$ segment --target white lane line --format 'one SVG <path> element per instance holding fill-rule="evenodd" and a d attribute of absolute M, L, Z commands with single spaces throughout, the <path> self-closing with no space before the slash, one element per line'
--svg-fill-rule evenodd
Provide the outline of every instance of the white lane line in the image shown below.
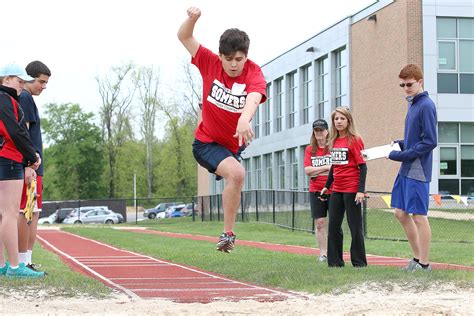
<path fill-rule="evenodd" d="M 104 265 L 106 264 L 101 265 L 95 264 L 88 264 L 89 267 L 107 267 L 105 268 L 114 267 L 168 267 L 168 265 L 162 264 L 152 263 L 148 263 L 150 264 L 120 264 L 122 265 L 114 264 L 110 264 Z"/>
<path fill-rule="evenodd" d="M 215 284 L 231 284 L 233 283 L 222 281 L 218 281 L 214 282 L 198 282 L 200 283 L 192 282 L 186 282 L 180 283 L 168 282 L 150 283 L 142 282 L 126 283 L 122 283 L 122 285 L 163 285 L 167 284 L 182 285 L 193 285 L 200 284 L 198 285 Z M 175 289 L 176 289 L 176 287 L 172 287 Z"/>
<path fill-rule="evenodd" d="M 130 251 L 117 248 L 113 246 L 108 245 L 98 241 L 90 239 L 77 235 L 67 232 L 62 233 L 68 234 L 81 239 L 95 243 L 114 250 L 129 253 L 135 255 L 139 257 L 146 258 L 153 260 L 157 262 L 164 263 L 190 271 L 194 272 L 198 274 L 209 276 L 213 278 L 224 280 L 237 284 L 238 284 L 252 288 L 262 290 L 281 295 L 285 295 L 287 297 L 298 295 L 289 291 L 286 293 L 280 291 L 249 284 L 239 281 L 229 279 L 215 275 L 205 272 L 199 271 L 195 269 L 174 263 L 168 262 L 163 261 L 152 257 L 143 255 Z"/>
<path fill-rule="evenodd" d="M 173 278 L 169 277 L 153 277 L 141 278 L 131 277 L 113 278 L 109 278 L 112 280 L 185 280 L 204 279 L 215 279 L 215 278 L 207 276 L 197 276 L 195 277 L 177 277 Z"/>
<path fill-rule="evenodd" d="M 141 289 L 131 289 L 135 292 L 197 292 L 226 291 L 251 291 L 262 290 L 260 289 L 251 288 L 245 287 L 237 287 L 235 288 L 208 288 L 178 289 L 174 288 L 164 289 L 147 289 L 149 288 Z M 284 295 L 286 294 L 281 293 Z"/>
<path fill-rule="evenodd" d="M 37 238 L 41 241 L 46 244 L 57 252 L 61 254 L 63 256 L 74 262 L 89 272 L 112 286 L 121 290 L 133 299 L 140 300 L 141 300 L 141 298 L 133 292 L 126 288 L 116 283 L 102 275 L 89 268 L 89 267 L 81 263 L 73 257 L 65 253 L 57 248 L 40 236 L 38 234 Z"/>
<path fill-rule="evenodd" d="M 81 259 L 95 259 L 112 258 L 136 258 L 136 256 L 78 256 L 74 258 Z M 72 234 L 71 235 L 75 236 L 80 237 L 80 236 Z M 66 232 L 61 232 L 64 233 L 68 233 Z"/>

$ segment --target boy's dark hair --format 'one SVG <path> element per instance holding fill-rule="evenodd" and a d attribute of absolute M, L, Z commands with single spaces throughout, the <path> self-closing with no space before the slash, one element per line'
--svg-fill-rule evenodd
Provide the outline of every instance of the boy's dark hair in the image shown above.
<path fill-rule="evenodd" d="M 414 64 L 408 64 L 401 70 L 399 74 L 399 78 L 405 80 L 413 78 L 414 79 L 418 81 L 423 78 L 423 73 L 421 69 L 418 65 Z"/>
<path fill-rule="evenodd" d="M 40 61 L 32 61 L 27 65 L 25 69 L 28 75 L 34 78 L 38 78 L 41 75 L 45 75 L 49 77 L 51 76 L 51 72 L 49 68 L 43 63 Z"/>
<path fill-rule="evenodd" d="M 248 36 L 245 32 L 240 30 L 236 28 L 232 28 L 226 30 L 221 36 L 219 42 L 219 53 L 225 56 L 232 55 L 239 51 L 242 52 L 247 56 L 250 43 L 250 40 Z"/>

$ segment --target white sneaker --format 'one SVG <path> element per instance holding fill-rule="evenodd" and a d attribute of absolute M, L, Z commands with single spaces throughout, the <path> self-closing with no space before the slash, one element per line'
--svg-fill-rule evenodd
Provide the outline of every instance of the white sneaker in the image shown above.
<path fill-rule="evenodd" d="M 321 263 L 327 262 L 327 256 L 325 255 L 320 255 L 318 259 L 318 262 Z"/>

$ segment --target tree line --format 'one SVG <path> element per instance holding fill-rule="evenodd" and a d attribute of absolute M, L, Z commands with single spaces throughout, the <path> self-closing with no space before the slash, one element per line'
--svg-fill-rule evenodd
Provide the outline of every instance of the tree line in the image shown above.
<path fill-rule="evenodd" d="M 195 195 L 197 190 L 197 166 L 191 151 L 191 147 L 198 118 L 198 106 L 200 101 L 201 81 L 188 63 L 182 63 L 182 77 L 172 88 L 161 83 L 159 70 L 151 66 L 137 66 L 133 62 L 113 67 L 106 75 L 95 77 L 101 101 L 98 114 L 84 112 L 79 104 L 73 103 L 58 104 L 54 103 L 47 104 L 42 119 L 43 137 L 47 145 L 43 153 L 45 165 L 44 190 L 44 200 L 123 198 L 132 198 L 134 193 L 133 180 L 136 175 L 136 189 L 138 197 L 167 197 Z M 161 139 L 156 136 L 158 131 L 162 134 Z"/>

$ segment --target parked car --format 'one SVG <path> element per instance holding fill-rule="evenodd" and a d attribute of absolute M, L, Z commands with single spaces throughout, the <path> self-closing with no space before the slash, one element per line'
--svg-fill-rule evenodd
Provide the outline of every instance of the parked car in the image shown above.
<path fill-rule="evenodd" d="M 183 215 L 178 215 L 177 211 L 178 212 L 181 213 L 181 209 L 182 210 L 187 206 L 184 204 L 179 204 L 181 205 L 176 205 L 168 207 L 165 211 L 165 216 L 166 218 L 173 217 L 180 217 Z M 174 214 L 174 216 L 171 215 Z"/>
<path fill-rule="evenodd" d="M 191 203 L 189 204 L 187 204 L 183 210 L 182 209 L 182 213 L 185 215 L 183 216 L 192 216 L 193 210 L 193 204 Z M 194 208 L 196 209 L 196 204 L 194 204 Z"/>
<path fill-rule="evenodd" d="M 55 212 L 46 217 L 39 218 L 38 220 L 38 224 L 52 224 L 56 222 L 56 216 L 57 218 L 56 212 Z"/>
<path fill-rule="evenodd" d="M 116 215 L 118 219 L 118 223 L 124 223 L 124 218 L 122 214 L 117 212 L 114 212 Z"/>
<path fill-rule="evenodd" d="M 84 213 L 81 212 L 80 217 L 78 213 L 73 216 L 66 218 L 62 223 L 69 224 L 87 224 L 91 223 L 106 224 L 118 224 L 119 220 L 115 212 L 108 210 L 98 209 L 96 210 L 91 210 Z"/>
<path fill-rule="evenodd" d="M 153 219 L 157 217 L 158 215 L 159 214 L 165 211 L 168 207 L 177 205 L 184 204 L 181 202 L 169 202 L 165 203 L 161 203 L 154 207 L 155 208 L 145 209 L 144 212 L 143 216 L 150 218 L 148 219 Z M 164 217 L 159 216 L 158 218 L 162 218 Z"/>
<path fill-rule="evenodd" d="M 43 217 L 38 220 L 38 224 L 49 224 L 62 223 L 65 218 L 75 209 L 72 208 L 59 208 L 53 213 L 46 217 Z"/>

